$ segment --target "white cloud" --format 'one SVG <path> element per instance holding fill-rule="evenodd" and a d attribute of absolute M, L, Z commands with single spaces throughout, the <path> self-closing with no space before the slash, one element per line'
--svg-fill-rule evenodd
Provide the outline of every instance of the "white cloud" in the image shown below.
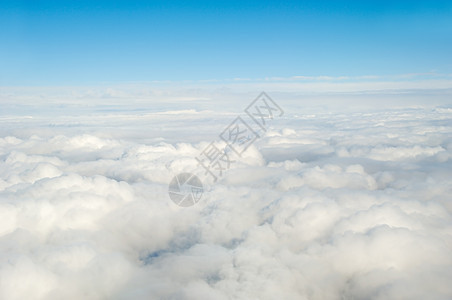
<path fill-rule="evenodd" d="M 452 221 L 451 186 L 452 142 L 451 111 L 449 107 L 389 109 L 344 112 L 304 111 L 300 109 L 286 109 L 286 116 L 274 122 L 271 129 L 237 160 L 217 183 L 209 184 L 201 202 L 191 208 L 178 208 L 167 196 L 168 183 L 175 174 L 196 168 L 195 158 L 236 116 L 213 106 L 197 103 L 195 108 L 174 106 L 164 112 L 165 102 L 151 108 L 131 103 L 127 110 L 101 111 L 97 103 L 83 116 L 84 107 L 66 108 L 56 114 L 46 106 L 32 118 L 20 118 L 26 114 L 20 110 L 0 113 L 0 298 L 9 299 L 340 299 L 444 299 L 452 297 Z M 278 102 L 284 109 L 291 103 Z"/>

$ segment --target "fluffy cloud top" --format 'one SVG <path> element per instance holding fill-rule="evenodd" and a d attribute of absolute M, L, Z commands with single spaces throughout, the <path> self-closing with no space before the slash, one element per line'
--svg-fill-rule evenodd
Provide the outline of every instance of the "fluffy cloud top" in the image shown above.
<path fill-rule="evenodd" d="M 366 112 L 305 114 L 289 112 L 246 152 L 217 183 L 208 185 L 202 200 L 190 208 L 178 208 L 168 197 L 168 183 L 175 174 L 196 168 L 195 156 L 229 123 L 230 114 L 213 116 L 207 112 L 190 111 L 146 114 L 135 117 L 110 118 L 106 115 L 86 118 L 74 128 L 71 119 L 20 120 L 1 118 L 0 160 L 0 299 L 448 299 L 452 297 L 452 181 L 452 111 L 446 108 L 430 109 L 417 108 Z M 203 124 L 197 135 L 181 135 Z"/>

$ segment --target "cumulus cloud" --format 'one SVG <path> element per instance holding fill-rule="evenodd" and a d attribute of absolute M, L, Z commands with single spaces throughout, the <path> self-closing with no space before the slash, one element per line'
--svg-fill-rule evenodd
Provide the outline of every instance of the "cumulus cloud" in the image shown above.
<path fill-rule="evenodd" d="M 244 153 L 215 184 L 204 178 L 206 190 L 201 201 L 190 208 L 177 207 L 168 197 L 168 184 L 176 173 L 196 170 L 196 157 L 233 119 L 230 113 L 198 109 L 190 110 L 146 111 L 135 114 L 102 112 L 79 118 L 75 127 L 71 116 L 21 119 L 19 129 L 16 120 L 3 115 L 0 145 L 0 299 L 447 299 L 452 297 L 452 206 L 450 196 L 452 192 L 452 114 L 450 108 L 432 108 L 390 109 L 345 113 L 289 111 Z"/>

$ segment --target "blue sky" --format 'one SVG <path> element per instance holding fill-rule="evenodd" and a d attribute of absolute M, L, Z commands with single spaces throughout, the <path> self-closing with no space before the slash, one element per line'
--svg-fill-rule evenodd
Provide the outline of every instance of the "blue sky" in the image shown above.
<path fill-rule="evenodd" d="M 452 1 L 283 1 L 174 1 L 17 1 L 1 0 L 0 5 L 0 86 L 41 85 L 72 85 L 163 80 L 167 81 L 304 76 L 342 76 L 383 75 L 430 72 L 452 73 Z"/>

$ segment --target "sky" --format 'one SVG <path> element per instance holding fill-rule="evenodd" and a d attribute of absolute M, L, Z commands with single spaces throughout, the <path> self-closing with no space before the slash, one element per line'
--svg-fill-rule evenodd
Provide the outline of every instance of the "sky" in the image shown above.
<path fill-rule="evenodd" d="M 5 0 L 0 2 L 0 86 L 45 86 L 90 85 L 111 83 L 164 81 L 250 79 L 273 77 L 312 76 L 381 76 L 433 72 L 444 74 L 452 74 L 452 2 L 448 1 L 40 1 L 15 1 Z"/>

